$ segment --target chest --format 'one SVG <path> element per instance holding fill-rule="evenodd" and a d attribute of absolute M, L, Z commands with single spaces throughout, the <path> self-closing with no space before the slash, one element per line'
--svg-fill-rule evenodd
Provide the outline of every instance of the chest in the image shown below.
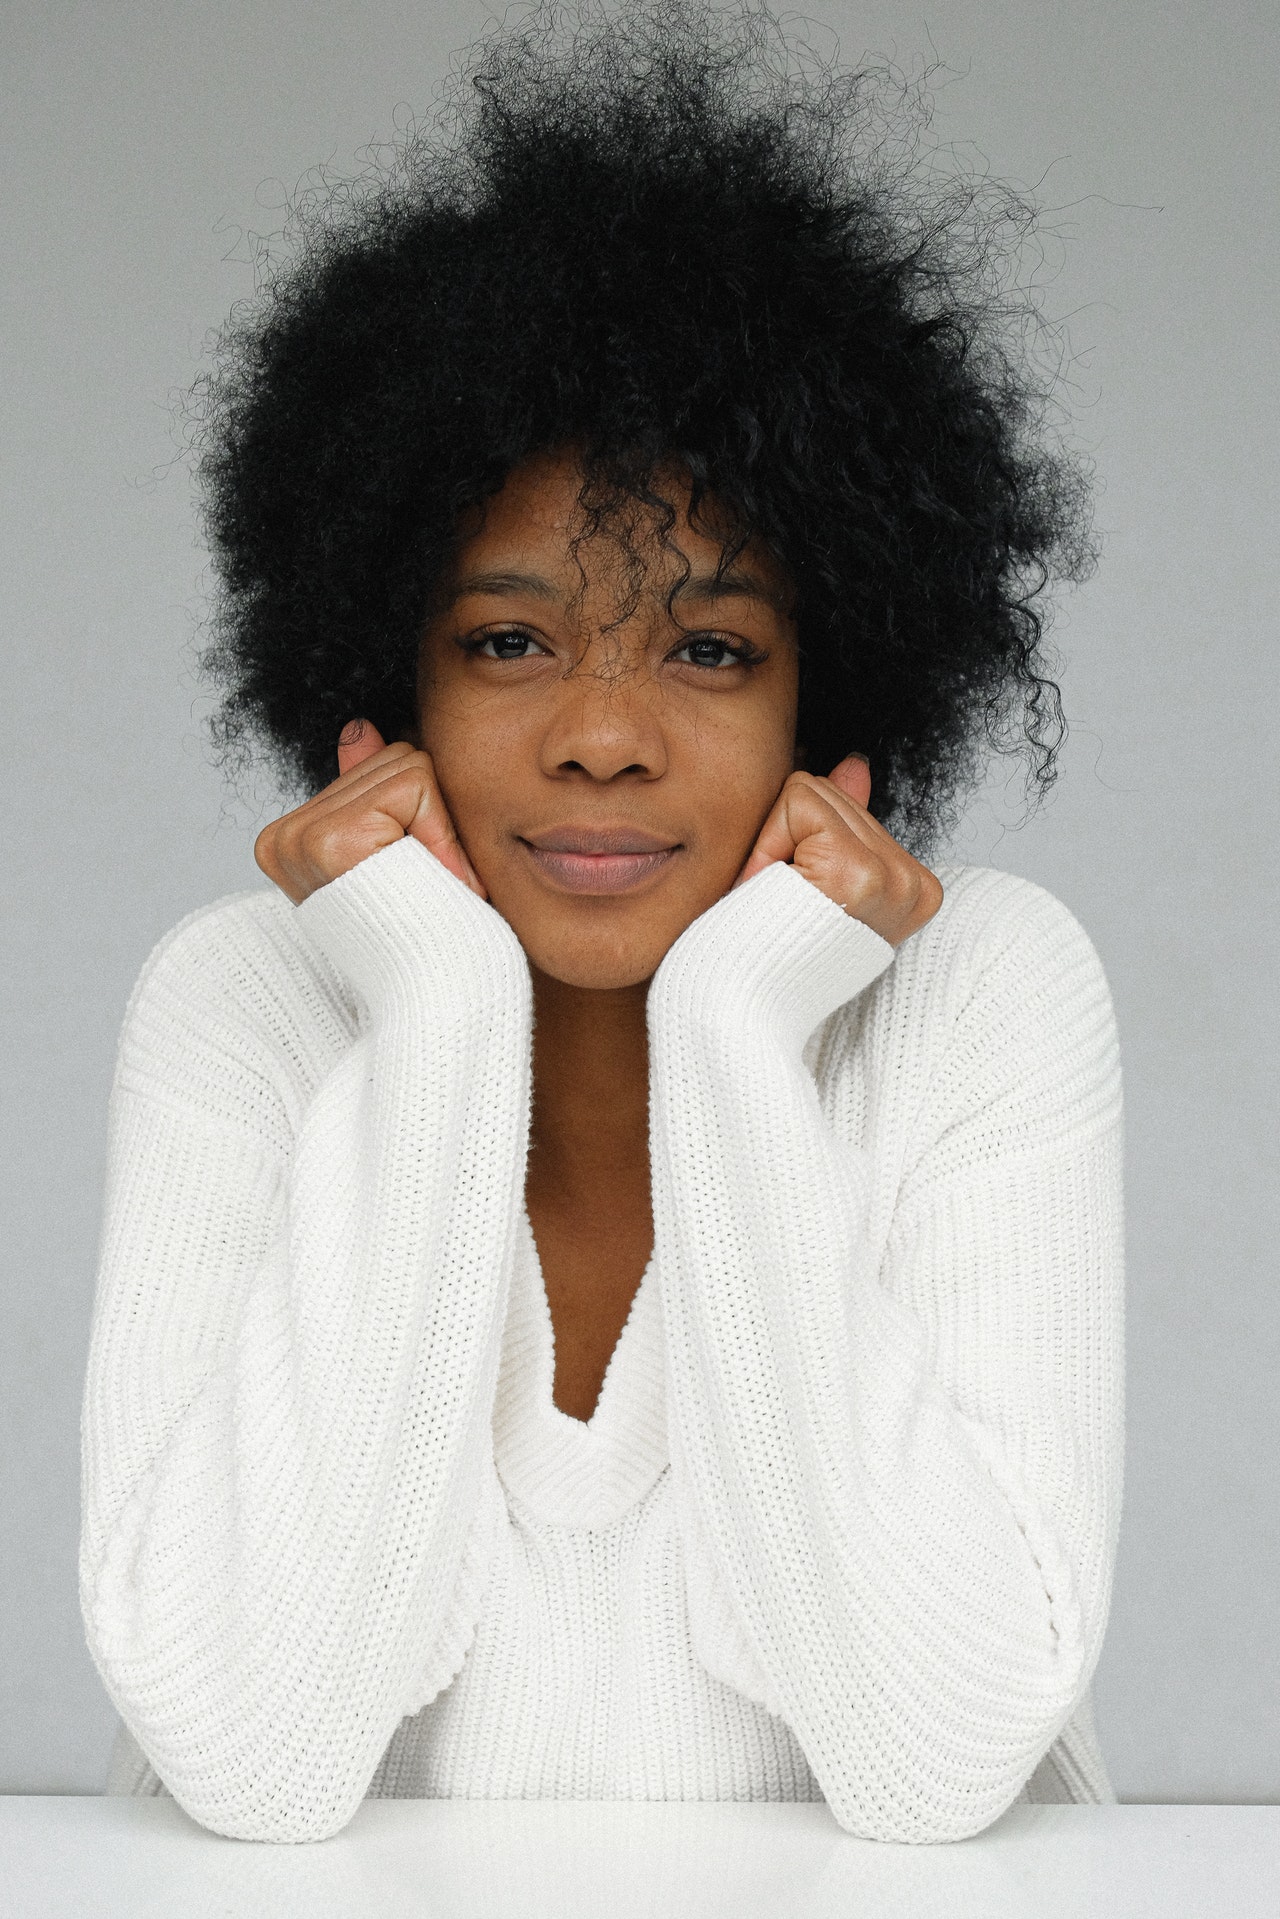
<path fill-rule="evenodd" d="M 648 1180 L 572 1200 L 541 1193 L 532 1181 L 526 1191 L 526 1206 L 536 1245 L 554 1335 L 554 1405 L 571 1417 L 586 1422 L 593 1414 L 608 1365 L 620 1337 L 653 1248 L 653 1226 Z"/>

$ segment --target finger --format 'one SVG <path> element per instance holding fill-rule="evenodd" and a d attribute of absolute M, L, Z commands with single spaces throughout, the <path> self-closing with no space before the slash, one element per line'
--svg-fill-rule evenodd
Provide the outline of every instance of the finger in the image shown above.
<path fill-rule="evenodd" d="M 807 774 L 801 776 L 814 783 L 840 815 L 865 843 L 886 855 L 891 851 L 902 852 L 900 844 L 867 807 L 852 797 L 844 787 L 834 784 L 831 779 Z"/>
<path fill-rule="evenodd" d="M 877 822 L 863 806 L 840 787 L 819 776 L 805 775 L 806 783 L 844 825 L 848 826 L 866 846 L 875 847 Z"/>
<path fill-rule="evenodd" d="M 295 811 L 300 815 L 305 813 L 308 818 L 325 815 L 345 808 L 352 800 L 367 796 L 381 783 L 401 776 L 418 752 L 406 742 L 393 742 L 376 751 L 316 793 Z"/>
<path fill-rule="evenodd" d="M 368 748 L 368 758 L 352 766 L 290 817 L 295 831 L 310 836 L 322 823 L 327 835 L 340 837 L 345 824 L 359 836 L 371 813 L 380 813 L 401 832 L 417 838 L 483 899 L 489 895 L 459 841 L 441 797 L 428 756 L 404 741 L 371 745 L 368 740 L 381 741 L 377 730 L 365 721 L 360 738 L 347 744 Z"/>
<path fill-rule="evenodd" d="M 361 764 L 383 748 L 386 743 L 373 723 L 363 718 L 354 718 L 346 724 L 339 736 L 337 750 L 340 777 Z"/>
<path fill-rule="evenodd" d="M 285 843 L 293 850 L 284 856 L 319 885 L 405 835 L 416 837 L 435 857 L 482 898 L 488 896 L 458 840 L 424 756 L 416 754 L 408 764 L 402 757 L 377 767 L 365 781 L 356 776 L 355 785 L 328 791 L 294 817 Z"/>
<path fill-rule="evenodd" d="M 794 774 L 789 777 L 759 832 L 756 842 L 733 886 L 740 885 L 770 864 L 791 862 L 799 842 L 815 833 L 831 830 L 833 812 L 838 823 L 845 817 L 840 805 L 841 796 L 826 783 L 802 774 Z"/>
<path fill-rule="evenodd" d="M 936 876 L 903 847 L 875 817 L 827 780 L 815 783 L 828 789 L 825 796 L 866 851 L 867 861 L 848 898 L 840 897 L 847 910 L 866 921 L 896 944 L 931 918 L 941 904 L 943 890 Z M 825 892 L 828 888 L 822 874 L 826 866 L 824 843 L 816 839 L 812 848 L 801 843 L 794 858 L 798 866 L 814 865 L 814 872 L 806 872 Z"/>
<path fill-rule="evenodd" d="M 437 785 L 433 779 L 425 783 L 411 817 L 403 824 L 406 834 L 417 839 L 443 864 L 482 898 L 488 898 L 487 893 L 457 835 L 453 822 Z"/>
<path fill-rule="evenodd" d="M 345 810 L 351 802 L 362 798 L 381 783 L 399 773 L 404 759 L 416 750 L 403 741 L 373 750 L 368 759 L 350 769 L 299 806 L 270 824 L 264 831 L 264 839 L 273 847 L 295 841 L 309 834 L 317 823 Z"/>

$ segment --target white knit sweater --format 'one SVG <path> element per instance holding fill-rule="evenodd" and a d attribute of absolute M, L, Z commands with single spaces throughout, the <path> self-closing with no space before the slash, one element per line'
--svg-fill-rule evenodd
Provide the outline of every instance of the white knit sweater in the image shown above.
<path fill-rule="evenodd" d="M 671 947 L 648 993 L 654 1253 L 588 1424 L 554 1407 L 552 1328 L 523 1195 L 531 1090 L 531 975 L 514 931 L 412 839 L 403 839 L 294 907 L 274 889 L 240 894 L 188 917 L 151 954 L 128 1006 L 112 1100 L 107 1204 L 83 1416 L 82 1602 L 91 1652 L 124 1722 L 107 1790 L 170 1793 L 206 1827 L 250 1839 L 313 1840 L 340 1830 L 364 1795 L 826 1800 L 844 1828 L 879 1840 L 948 1841 L 980 1831 L 1016 1799 L 1111 1800 L 1088 1700 L 1108 1612 L 1123 1481 L 1121 1087 L 1111 1002 L 1096 952 L 1070 913 L 1042 888 L 986 868 L 944 868 L 941 912 L 898 951 L 778 863 L 714 904 Z"/>

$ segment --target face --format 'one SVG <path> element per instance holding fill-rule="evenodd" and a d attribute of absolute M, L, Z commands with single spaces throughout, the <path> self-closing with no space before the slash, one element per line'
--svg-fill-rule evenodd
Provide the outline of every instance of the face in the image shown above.
<path fill-rule="evenodd" d="M 517 470 L 465 534 L 421 651 L 419 744 L 428 752 L 457 832 L 494 905 L 513 927 L 535 969 L 573 986 L 611 990 L 647 981 L 678 935 L 731 886 L 795 760 L 798 654 L 785 577 L 769 554 L 751 545 L 717 582 L 721 545 L 680 513 L 666 551 L 642 510 L 630 530 L 631 572 L 617 537 L 601 529 L 570 550 L 583 525 L 577 465 L 569 455 L 543 457 Z M 682 553 L 690 573 L 668 610 L 668 592 L 683 571 Z"/>

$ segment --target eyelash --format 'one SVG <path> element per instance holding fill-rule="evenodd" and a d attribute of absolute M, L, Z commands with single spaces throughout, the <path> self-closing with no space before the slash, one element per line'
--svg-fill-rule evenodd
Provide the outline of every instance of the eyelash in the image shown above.
<path fill-rule="evenodd" d="M 712 635 L 695 635 L 686 640 L 676 653 L 682 652 L 694 646 L 714 646 L 731 656 L 735 663 L 748 667 L 760 664 L 767 655 L 746 644 L 731 642 Z M 461 643 L 467 655 L 477 656 L 486 643 L 508 639 L 534 641 L 534 636 L 516 628 L 505 628 L 485 632 Z M 711 672 L 722 671 L 723 667 L 701 667 L 697 670 Z"/>

